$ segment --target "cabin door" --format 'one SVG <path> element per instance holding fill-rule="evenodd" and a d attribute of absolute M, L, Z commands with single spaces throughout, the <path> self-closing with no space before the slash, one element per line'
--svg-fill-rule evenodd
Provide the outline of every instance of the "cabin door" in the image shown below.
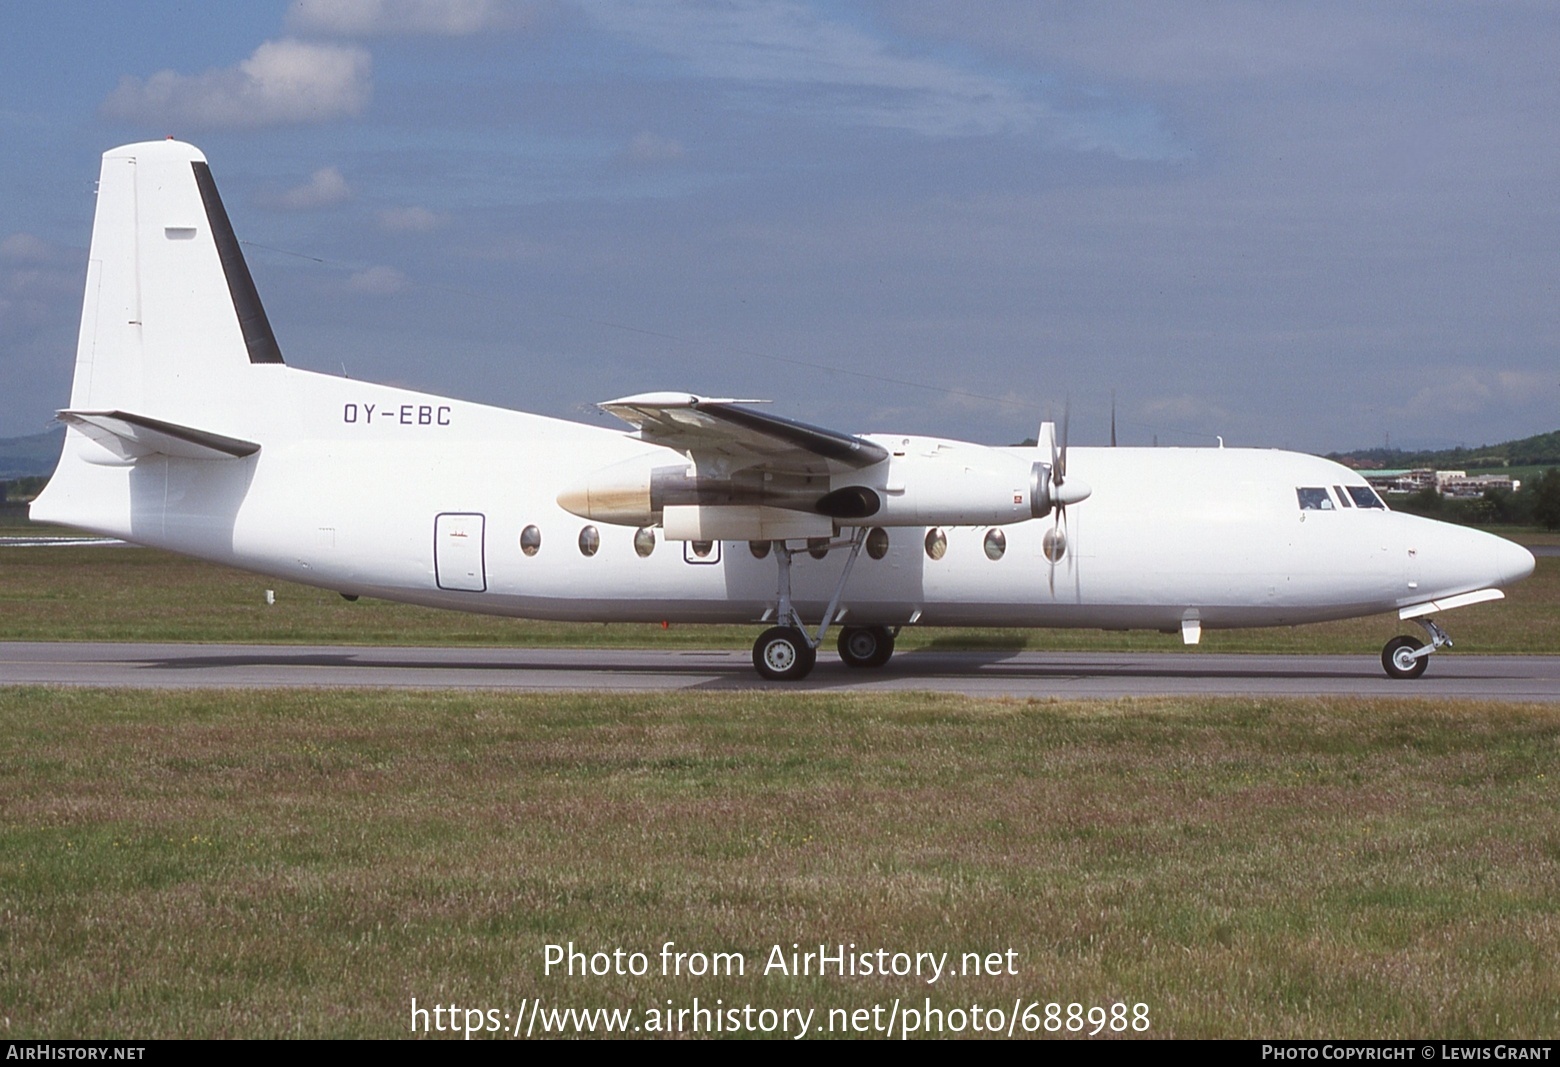
<path fill-rule="evenodd" d="M 443 513 L 436 516 L 434 556 L 436 585 L 441 589 L 459 591 L 486 591 L 484 542 L 485 516 L 477 513 Z"/>

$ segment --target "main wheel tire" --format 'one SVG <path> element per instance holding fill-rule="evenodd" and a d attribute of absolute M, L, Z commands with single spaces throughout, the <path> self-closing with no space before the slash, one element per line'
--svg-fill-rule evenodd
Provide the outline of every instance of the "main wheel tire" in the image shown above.
<path fill-rule="evenodd" d="M 801 631 L 793 627 L 776 626 L 764 631 L 755 642 L 753 649 L 753 663 L 760 676 L 770 681 L 799 681 L 809 674 L 816 662 L 816 651 Z"/>
<path fill-rule="evenodd" d="M 842 660 L 849 668 L 877 668 L 886 664 L 894 652 L 894 636 L 887 627 L 846 627 L 841 629 L 837 643 L 837 649 Z"/>
<path fill-rule="evenodd" d="M 1414 679 L 1422 675 L 1428 667 L 1428 656 L 1413 656 L 1424 645 L 1412 637 L 1400 636 L 1388 642 L 1383 648 L 1381 660 L 1386 673 L 1391 677 L 1397 679 Z"/>

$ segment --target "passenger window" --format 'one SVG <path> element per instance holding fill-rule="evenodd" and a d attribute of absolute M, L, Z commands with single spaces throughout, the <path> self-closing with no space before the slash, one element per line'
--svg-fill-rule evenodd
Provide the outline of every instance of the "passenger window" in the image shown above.
<path fill-rule="evenodd" d="M 1306 487 L 1297 489 L 1300 510 L 1334 510 L 1334 505 L 1326 489 L 1319 487 Z"/>
<path fill-rule="evenodd" d="M 1370 486 L 1348 486 L 1347 490 L 1355 505 L 1361 508 L 1372 508 L 1386 510 L 1385 505 Z"/>

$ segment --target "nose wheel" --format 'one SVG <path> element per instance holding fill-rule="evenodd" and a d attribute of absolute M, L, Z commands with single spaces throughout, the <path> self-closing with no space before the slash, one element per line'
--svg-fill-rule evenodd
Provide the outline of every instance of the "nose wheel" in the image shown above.
<path fill-rule="evenodd" d="M 1394 679 L 1414 679 L 1423 675 L 1428 665 L 1430 655 L 1440 648 L 1452 646 L 1452 640 L 1445 630 L 1431 618 L 1417 618 L 1413 620 L 1425 630 L 1430 639 L 1427 644 L 1410 637 L 1400 635 L 1387 642 L 1382 651 L 1381 660 L 1385 672 Z"/>
<path fill-rule="evenodd" d="M 1428 667 L 1428 656 L 1419 654 L 1425 647 L 1422 643 L 1411 637 L 1401 636 L 1393 639 L 1384 646 L 1381 658 L 1382 665 L 1388 675 L 1396 679 L 1412 679 L 1421 676 Z"/>

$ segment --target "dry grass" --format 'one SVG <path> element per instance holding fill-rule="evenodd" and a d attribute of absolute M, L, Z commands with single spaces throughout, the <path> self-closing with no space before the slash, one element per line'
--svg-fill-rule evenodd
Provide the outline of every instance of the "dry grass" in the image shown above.
<path fill-rule="evenodd" d="M 529 996 L 562 1005 L 661 1006 L 665 1001 L 851 1008 L 929 995 L 941 1006 L 1022 1001 L 1146 1002 L 1158 1036 L 1554 1036 L 1560 1032 L 1560 923 L 1553 906 L 1560 879 L 1560 708 L 1344 701 L 1148 701 L 1084 704 L 757 694 L 574 696 L 337 692 L 124 693 L 9 689 L 0 702 L 0 1036 L 396 1036 L 408 1033 L 410 1000 L 512 1009 Z M 792 979 L 754 975 L 770 945 L 793 942 L 943 952 L 1016 950 L 1018 977 L 953 978 L 934 988 L 899 979 Z M 543 977 L 542 946 L 571 940 L 581 947 L 743 951 L 751 968 L 744 979 Z"/>
<path fill-rule="evenodd" d="M 348 603 L 332 592 L 292 584 L 150 550 L 90 548 L 12 549 L 0 549 L 0 640 L 103 640 L 436 645 L 590 646 L 746 649 L 757 633 L 757 626 L 676 626 L 543 623 L 477 616 L 370 600 Z M 1560 558 L 1544 557 L 1533 577 L 1510 590 L 1506 600 L 1459 610 L 1446 619 L 1460 653 L 1551 653 L 1560 647 Z M 1354 653 L 1377 650 L 1393 632 L 1420 632 L 1388 616 L 1300 627 L 1205 632 L 1200 651 L 1239 652 Z M 947 630 L 910 628 L 902 635 L 899 648 L 1021 648 L 1063 650 L 1182 650 L 1180 638 L 1152 632 L 1111 633 L 1089 630 Z M 276 589 L 277 604 L 266 606 L 265 589 Z"/>

